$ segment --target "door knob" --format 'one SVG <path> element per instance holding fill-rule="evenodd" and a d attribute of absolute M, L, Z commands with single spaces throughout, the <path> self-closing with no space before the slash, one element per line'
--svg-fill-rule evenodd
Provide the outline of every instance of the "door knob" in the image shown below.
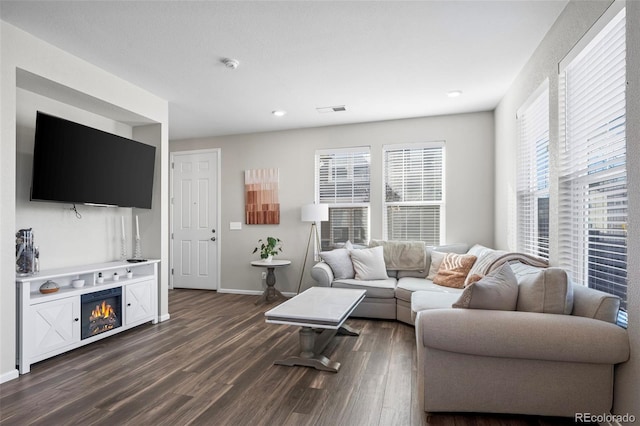
<path fill-rule="evenodd" d="M 216 237 L 211 237 L 211 241 L 216 241 Z"/>
<path fill-rule="evenodd" d="M 212 229 L 212 233 L 215 233 L 216 232 L 215 229 Z"/>

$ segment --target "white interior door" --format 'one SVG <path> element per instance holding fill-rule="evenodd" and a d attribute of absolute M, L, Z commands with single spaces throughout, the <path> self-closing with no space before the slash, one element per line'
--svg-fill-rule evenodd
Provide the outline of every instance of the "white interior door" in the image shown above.
<path fill-rule="evenodd" d="M 172 154 L 172 283 L 174 288 L 184 288 L 218 290 L 218 285 L 218 205 L 219 198 L 218 184 L 219 150 L 207 150 L 205 151 L 177 152 Z"/>

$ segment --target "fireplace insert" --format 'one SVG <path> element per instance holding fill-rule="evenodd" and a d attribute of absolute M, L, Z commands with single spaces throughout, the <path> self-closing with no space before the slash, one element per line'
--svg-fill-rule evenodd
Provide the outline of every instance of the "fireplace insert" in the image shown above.
<path fill-rule="evenodd" d="M 85 339 L 122 326 L 122 287 L 117 287 L 96 292 L 85 294 L 81 296 L 81 339 Z"/>

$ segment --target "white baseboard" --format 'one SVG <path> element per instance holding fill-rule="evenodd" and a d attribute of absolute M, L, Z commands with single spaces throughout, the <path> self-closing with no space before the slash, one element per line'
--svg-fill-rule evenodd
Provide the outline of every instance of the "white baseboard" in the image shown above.
<path fill-rule="evenodd" d="M 260 295 L 264 292 L 260 291 L 251 290 L 231 289 L 227 289 L 219 288 L 217 291 L 220 293 L 238 294 L 247 295 Z"/>
<path fill-rule="evenodd" d="M 170 319 L 170 315 L 168 312 L 167 314 L 159 316 L 158 320 L 160 320 L 157 322 L 162 322 L 166 321 Z"/>
<path fill-rule="evenodd" d="M 247 295 L 252 295 L 259 296 L 263 294 L 263 291 L 250 290 L 232 289 L 227 289 L 219 288 L 217 291 L 220 293 L 236 294 Z M 287 297 L 292 297 L 296 295 L 296 293 L 292 292 L 282 292 L 283 295 Z"/>
<path fill-rule="evenodd" d="M 15 369 L 8 372 L 0 374 L 0 383 L 4 383 L 8 381 L 13 380 L 19 377 L 19 373 L 17 369 Z"/>

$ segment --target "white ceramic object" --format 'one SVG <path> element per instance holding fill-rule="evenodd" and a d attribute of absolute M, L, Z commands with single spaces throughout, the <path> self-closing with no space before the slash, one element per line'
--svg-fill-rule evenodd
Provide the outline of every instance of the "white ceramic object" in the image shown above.
<path fill-rule="evenodd" d="M 113 278 L 114 281 L 118 281 L 120 277 L 119 276 L 117 273 L 114 273 Z"/>
<path fill-rule="evenodd" d="M 128 272 L 127 274 L 127 278 L 129 278 L 129 279 L 133 278 L 133 272 Z"/>
<path fill-rule="evenodd" d="M 71 283 L 72 287 L 76 288 L 80 288 L 84 286 L 85 284 L 85 280 L 83 279 L 74 279 L 76 280 L 72 280 Z"/>

